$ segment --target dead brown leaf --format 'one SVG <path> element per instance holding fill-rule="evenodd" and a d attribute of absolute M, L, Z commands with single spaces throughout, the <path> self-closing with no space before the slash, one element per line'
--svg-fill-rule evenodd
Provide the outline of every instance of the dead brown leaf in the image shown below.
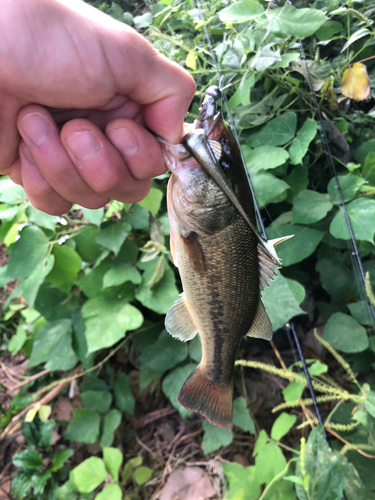
<path fill-rule="evenodd" d="M 202 469 L 198 467 L 186 467 L 188 468 L 175 470 L 169 477 L 160 495 L 160 500 L 207 500 L 214 497 L 216 493 L 210 481 L 208 474 Z"/>
<path fill-rule="evenodd" d="M 60 398 L 54 403 L 52 411 L 51 416 L 52 419 L 57 420 L 70 421 L 72 417 L 74 409 L 72 404 L 70 400 L 67 398 L 62 398 L 64 397 Z"/>

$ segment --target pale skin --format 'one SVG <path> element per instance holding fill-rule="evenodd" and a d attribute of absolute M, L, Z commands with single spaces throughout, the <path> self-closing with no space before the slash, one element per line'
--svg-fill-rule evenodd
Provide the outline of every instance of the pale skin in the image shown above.
<path fill-rule="evenodd" d="M 183 133 L 183 121 L 195 91 L 195 84 L 190 75 L 180 67 L 158 54 L 146 40 L 134 30 L 84 3 L 76 0 L 0 0 L 0 174 L 7 175 L 15 182 L 23 186 L 30 201 L 36 208 L 50 214 L 57 215 L 68 212 L 74 202 L 91 209 L 103 207 L 111 198 L 132 204 L 146 196 L 150 187 L 150 179 L 166 171 L 161 150 L 155 134 L 172 143 L 179 143 Z"/>

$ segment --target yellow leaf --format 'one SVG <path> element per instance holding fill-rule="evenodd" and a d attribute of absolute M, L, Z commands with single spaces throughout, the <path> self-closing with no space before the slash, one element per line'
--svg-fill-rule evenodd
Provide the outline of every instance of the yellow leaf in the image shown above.
<path fill-rule="evenodd" d="M 39 408 L 38 413 L 40 420 L 43 422 L 47 421 L 51 413 L 52 409 L 53 408 L 49 405 L 44 405 Z"/>
<path fill-rule="evenodd" d="M 191 50 L 188 54 L 185 62 L 186 66 L 193 70 L 194 71 L 196 70 L 196 66 L 195 51 L 193 50 Z"/>
<path fill-rule="evenodd" d="M 36 403 L 34 407 L 29 410 L 26 414 L 24 421 L 29 423 L 33 421 L 37 413 L 41 407 L 40 403 Z"/>
<path fill-rule="evenodd" d="M 367 69 L 365 65 L 361 63 L 355 63 L 352 67 L 345 70 L 341 83 L 341 88 L 342 94 L 352 99 L 360 101 L 367 99 L 369 95 L 370 91 L 370 80 L 368 76 Z"/>

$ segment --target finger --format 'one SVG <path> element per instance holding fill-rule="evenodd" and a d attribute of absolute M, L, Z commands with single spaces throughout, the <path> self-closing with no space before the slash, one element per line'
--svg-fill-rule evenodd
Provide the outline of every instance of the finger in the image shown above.
<path fill-rule="evenodd" d="M 10 178 L 14 183 L 22 186 L 22 178 L 21 163 L 20 158 L 16 158 L 18 159 L 10 166 L 9 171 L 9 176 Z"/>
<path fill-rule="evenodd" d="M 21 142 L 19 149 L 22 177 L 22 183 L 28 198 L 34 207 L 51 215 L 60 215 L 69 211 L 72 205 L 72 204 L 60 196 L 49 184 L 39 170 L 33 158 L 29 149 L 25 143 Z"/>
<path fill-rule="evenodd" d="M 159 143 L 156 138 L 145 129 L 133 121 L 126 119 L 116 119 L 108 124 L 105 131 L 108 138 L 120 153 L 130 172 L 133 177 L 139 180 L 149 179 L 167 171 Z"/>
<path fill-rule="evenodd" d="M 0 90 L 1 113 L 0 114 L 0 175 L 12 175 L 12 167 L 18 156 L 18 146 L 20 141 L 20 137 L 16 125 L 17 116 L 21 106 L 20 101 L 10 94 Z"/>
<path fill-rule="evenodd" d="M 61 140 L 72 161 L 79 172 L 81 177 L 93 191 L 107 197 L 128 203 L 137 202 L 146 196 L 150 188 L 150 181 L 136 179 L 131 173 L 124 162 L 120 154 L 103 133 L 91 123 L 84 120 L 77 119 L 71 121 L 64 125 L 61 132 Z"/>
<path fill-rule="evenodd" d="M 59 130 L 47 110 L 40 106 L 32 105 L 21 110 L 18 117 L 18 127 L 21 134 L 31 153 L 31 157 L 35 162 L 40 172 L 50 186 L 63 198 L 73 203 L 78 203 L 84 207 L 93 209 L 98 208 L 104 205 L 108 202 L 108 198 L 100 194 L 94 192 L 83 180 L 70 158 L 61 142 Z"/>
<path fill-rule="evenodd" d="M 118 86 L 117 93 L 127 95 L 134 101 L 146 106 L 143 113 L 147 126 L 154 132 L 170 142 L 179 142 L 182 136 L 183 121 L 195 92 L 195 84 L 193 78 L 179 66 L 160 55 L 143 37 L 127 27 L 123 27 L 122 43 L 125 49 L 116 51 L 108 47 L 107 58 Z"/>

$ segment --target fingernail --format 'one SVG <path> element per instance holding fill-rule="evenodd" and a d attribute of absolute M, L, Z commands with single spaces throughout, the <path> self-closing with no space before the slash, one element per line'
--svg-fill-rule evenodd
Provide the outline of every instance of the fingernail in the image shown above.
<path fill-rule="evenodd" d="M 67 144 L 69 149 L 73 155 L 79 160 L 86 160 L 95 155 L 99 151 L 100 144 L 93 133 L 89 131 L 81 131 L 68 136 L 67 140 Z"/>
<path fill-rule="evenodd" d="M 24 134 L 29 141 L 36 146 L 40 146 L 50 134 L 52 132 L 52 128 L 46 118 L 40 113 L 34 112 L 36 113 L 31 113 L 25 116 L 21 122 L 21 129 Z"/>
<path fill-rule="evenodd" d="M 26 159 L 30 164 L 35 164 L 35 161 L 29 148 L 25 143 L 22 143 L 21 148 L 22 148 L 22 152 Z"/>
<path fill-rule="evenodd" d="M 115 130 L 109 135 L 109 139 L 122 155 L 126 157 L 130 157 L 136 154 L 138 150 L 138 143 L 136 137 L 128 129 L 124 128 L 120 128 Z"/>

